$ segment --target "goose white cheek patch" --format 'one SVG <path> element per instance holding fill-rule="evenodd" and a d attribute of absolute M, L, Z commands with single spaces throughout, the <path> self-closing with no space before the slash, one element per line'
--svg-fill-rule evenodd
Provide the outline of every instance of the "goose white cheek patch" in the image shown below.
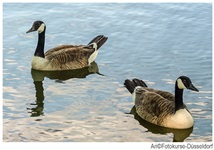
<path fill-rule="evenodd" d="M 178 88 L 181 89 L 186 89 L 186 88 L 181 79 L 178 79 L 177 82 Z"/>
<path fill-rule="evenodd" d="M 42 24 L 41 25 L 38 29 L 37 31 L 40 33 L 42 33 L 44 31 L 45 25 L 44 23 Z"/>

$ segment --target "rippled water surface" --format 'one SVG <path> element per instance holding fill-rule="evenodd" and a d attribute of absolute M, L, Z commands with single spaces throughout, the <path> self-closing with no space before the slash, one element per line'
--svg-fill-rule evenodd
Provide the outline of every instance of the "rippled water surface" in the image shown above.
<path fill-rule="evenodd" d="M 157 141 L 161 142 L 176 141 L 186 141 L 190 142 L 205 141 L 212 141 L 212 37 L 211 4 L 195 3 L 178 4 L 154 3 L 135 3 L 131 4 L 121 3 L 95 3 L 82 4 L 46 3 L 19 3 L 4 3 L 3 8 L 3 141 L 50 141 L 54 142 L 100 141 L 139 141 L 146 142 Z M 179 131 L 156 127 L 142 120 L 136 115 L 132 115 L 134 103 L 128 91 L 123 87 L 124 79 L 136 77 L 145 80 L 149 86 L 173 92 L 175 79 L 181 75 L 189 76 L 194 84 L 201 91 L 197 93 L 186 90 L 184 94 L 184 101 L 195 119 L 195 125 L 192 129 Z M 31 62 L 37 42 L 37 33 L 25 34 L 35 20 L 42 20 L 47 24 L 45 50 L 61 44 L 86 44 L 97 35 L 102 34 L 106 35 L 109 39 L 101 48 L 98 57 L 91 67 L 75 71 L 55 72 L 43 72 L 31 70 Z"/>

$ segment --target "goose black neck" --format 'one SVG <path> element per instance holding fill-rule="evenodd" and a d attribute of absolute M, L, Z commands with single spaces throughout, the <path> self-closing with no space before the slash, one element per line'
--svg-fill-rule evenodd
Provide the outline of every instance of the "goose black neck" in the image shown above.
<path fill-rule="evenodd" d="M 175 88 L 175 112 L 180 109 L 184 107 L 183 100 L 183 89 L 179 89 L 177 85 L 177 83 L 176 81 Z"/>
<path fill-rule="evenodd" d="M 34 56 L 36 56 L 44 58 L 45 57 L 44 52 L 45 37 L 45 28 L 44 31 L 40 33 L 38 33 L 38 41 L 37 46 L 35 51 Z"/>

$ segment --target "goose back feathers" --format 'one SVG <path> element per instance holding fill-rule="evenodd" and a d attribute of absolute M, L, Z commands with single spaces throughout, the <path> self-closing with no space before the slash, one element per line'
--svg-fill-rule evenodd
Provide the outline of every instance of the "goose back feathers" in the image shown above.
<path fill-rule="evenodd" d="M 149 122 L 160 126 L 171 128 L 181 129 L 190 128 L 194 125 L 194 121 L 192 116 L 188 110 L 185 104 L 183 104 L 182 94 L 184 88 L 187 88 L 196 91 L 198 91 L 192 84 L 188 77 L 182 76 L 176 80 L 175 89 L 175 95 L 169 92 L 165 91 L 148 88 L 146 84 L 141 80 L 137 79 L 133 79 L 132 81 L 127 79 L 124 84 L 125 86 L 132 95 L 133 99 L 135 102 L 136 111 L 139 116 Z M 187 85 L 182 87 L 183 89 L 179 89 L 177 84 L 180 80 L 182 81 L 183 79 L 182 85 L 186 84 Z M 182 95 L 178 95 L 177 93 L 181 94 Z"/>
<path fill-rule="evenodd" d="M 46 26 L 45 26 L 44 22 L 40 21 L 35 21 L 31 29 L 27 31 L 27 33 L 35 31 L 38 31 L 38 43 L 32 61 L 32 68 L 38 70 L 52 71 L 63 70 L 70 70 L 83 68 L 89 66 L 96 58 L 98 53 L 98 49 L 105 43 L 108 38 L 102 35 L 98 35 L 93 39 L 86 45 L 61 45 L 51 49 L 44 53 L 45 35 Z"/>

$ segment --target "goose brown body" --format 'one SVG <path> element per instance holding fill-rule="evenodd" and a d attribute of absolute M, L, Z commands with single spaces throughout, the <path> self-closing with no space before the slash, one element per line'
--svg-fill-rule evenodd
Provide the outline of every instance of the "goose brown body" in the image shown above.
<path fill-rule="evenodd" d="M 180 87 L 184 87 L 195 91 L 198 91 L 192 84 L 190 80 L 186 80 L 190 78 L 182 76 L 181 77 L 177 79 L 175 86 L 175 95 L 171 93 L 166 91 L 158 90 L 152 88 L 148 88 L 146 84 L 142 80 L 136 79 L 134 79 L 131 81 L 127 79 L 124 84 L 129 91 L 132 95 L 133 99 L 135 102 L 136 111 L 139 116 L 149 122 L 157 125 L 170 128 L 181 129 L 191 128 L 194 124 L 194 121 L 192 116 L 188 110 L 185 104 L 183 104 L 182 96 L 183 90 L 178 88 L 180 86 Z M 186 85 L 185 87 L 183 83 L 184 82 Z M 181 78 L 183 82 L 180 82 Z M 183 84 L 181 85 L 178 86 L 178 84 Z"/>
<path fill-rule="evenodd" d="M 45 60 L 42 60 L 44 59 L 37 56 L 34 56 L 33 60 L 32 61 L 32 68 L 38 70 L 45 70 L 49 71 L 54 70 L 69 70 L 82 68 L 88 66 L 89 64 L 88 60 L 90 56 L 95 50 L 89 46 L 84 46 L 62 45 L 51 49 L 45 53 Z M 40 61 L 37 60 L 41 59 L 40 60 Z"/>
<path fill-rule="evenodd" d="M 170 127 L 172 127 L 167 124 L 169 124 L 168 120 L 169 120 L 171 116 L 175 114 L 175 106 L 174 95 L 166 91 L 155 90 L 150 88 L 142 88 L 137 90 L 136 89 L 136 94 L 135 103 L 136 111 L 140 117 L 146 120 L 151 123 L 161 126 Z M 171 121 L 171 123 L 176 125 L 173 125 L 173 128 L 177 128 L 181 127 L 180 123 L 179 123 L 175 124 L 174 122 Z M 190 118 L 191 119 L 190 122 L 192 122 L 187 128 L 193 127 L 193 119 Z M 186 109 L 186 107 L 184 104 L 183 109 Z M 189 117 L 189 115 L 187 113 L 188 119 Z"/>

